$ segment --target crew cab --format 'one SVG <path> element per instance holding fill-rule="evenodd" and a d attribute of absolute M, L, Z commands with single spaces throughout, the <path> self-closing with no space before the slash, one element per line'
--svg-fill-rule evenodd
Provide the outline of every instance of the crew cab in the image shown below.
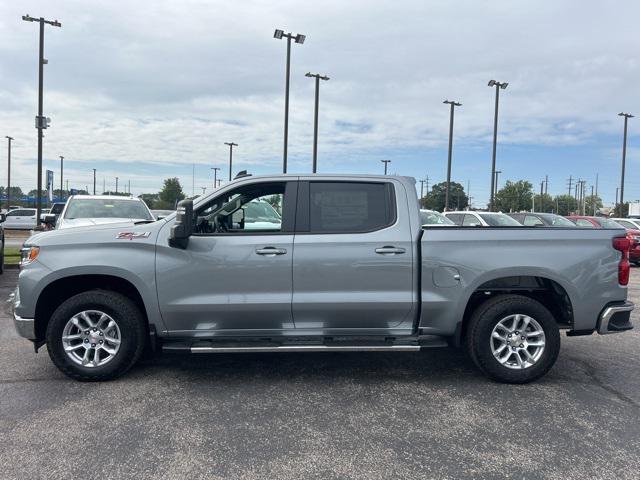
<path fill-rule="evenodd" d="M 623 229 L 496 227 L 422 226 L 414 178 L 392 176 L 304 175 L 244 176 L 206 196 L 180 202 L 177 212 L 154 223 L 54 230 L 33 235 L 24 245 L 22 267 L 12 304 L 17 331 L 40 347 L 45 344 L 52 360 L 66 375 L 79 380 L 107 380 L 123 374 L 136 363 L 145 348 L 197 353 L 236 352 L 299 352 L 388 351 L 412 352 L 434 347 L 464 346 L 479 369 L 491 378 L 502 382 L 525 383 L 541 377 L 554 365 L 560 348 L 560 331 L 573 335 L 606 334 L 631 330 L 630 313 L 634 305 L 627 301 L 629 242 Z M 262 202 L 269 205 L 258 217 L 248 218 Z"/>

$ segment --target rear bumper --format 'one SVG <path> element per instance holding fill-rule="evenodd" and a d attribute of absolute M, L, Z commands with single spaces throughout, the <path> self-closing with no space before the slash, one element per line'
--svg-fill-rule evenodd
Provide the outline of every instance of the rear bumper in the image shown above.
<path fill-rule="evenodd" d="M 634 303 L 627 301 L 608 305 L 602 312 L 598 320 L 597 329 L 598 333 L 601 334 L 619 333 L 632 329 L 633 325 L 630 320 L 630 316 L 631 312 L 634 308 Z"/>

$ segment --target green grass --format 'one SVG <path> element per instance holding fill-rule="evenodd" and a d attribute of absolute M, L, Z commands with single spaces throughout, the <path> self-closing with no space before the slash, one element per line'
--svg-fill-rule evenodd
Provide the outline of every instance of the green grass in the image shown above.
<path fill-rule="evenodd" d="M 16 266 L 20 260 L 20 247 L 5 247 L 4 252 L 4 263 L 7 265 L 11 264 Z"/>

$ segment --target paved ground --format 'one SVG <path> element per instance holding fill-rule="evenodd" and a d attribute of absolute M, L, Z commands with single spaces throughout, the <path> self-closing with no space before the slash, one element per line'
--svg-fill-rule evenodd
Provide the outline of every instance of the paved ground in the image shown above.
<path fill-rule="evenodd" d="M 240 478 L 247 479 L 352 478 L 373 479 L 406 478 L 550 479 L 639 478 L 640 462 L 640 329 L 623 335 L 565 338 L 557 366 L 542 380 L 532 385 L 508 386 L 486 381 L 459 350 L 435 350 L 424 353 L 354 354 L 283 354 L 192 356 L 166 356 L 145 361 L 121 380 L 99 384 L 82 384 L 67 379 L 53 367 L 45 350 L 35 355 L 27 342 L 17 338 L 6 312 L 0 315 L 0 479 L 89 478 L 99 479 L 150 478 Z M 15 282 L 15 272 L 6 272 L 0 281 L 0 298 L 5 298 Z M 640 269 L 633 273 L 631 296 L 640 304 Z"/>

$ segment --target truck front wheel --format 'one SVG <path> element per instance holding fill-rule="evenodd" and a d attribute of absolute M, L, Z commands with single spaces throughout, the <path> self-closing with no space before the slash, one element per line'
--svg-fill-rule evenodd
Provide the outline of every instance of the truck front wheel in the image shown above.
<path fill-rule="evenodd" d="M 57 367 L 69 377 L 83 381 L 97 381 L 113 379 L 123 374 L 133 366 L 142 354 L 146 341 L 146 330 L 143 316 L 135 304 L 128 298 L 116 292 L 100 290 L 94 290 L 78 294 L 64 301 L 54 312 L 47 327 L 46 337 L 48 350 L 50 357 Z"/>
<path fill-rule="evenodd" d="M 480 305 L 471 317 L 466 336 L 467 347 L 474 362 L 489 378 L 506 383 L 527 383 L 539 378 L 548 372 L 556 361 L 560 347 L 560 337 L 559 330 L 554 318 L 547 308 L 536 300 L 520 295 L 499 295 Z"/>

